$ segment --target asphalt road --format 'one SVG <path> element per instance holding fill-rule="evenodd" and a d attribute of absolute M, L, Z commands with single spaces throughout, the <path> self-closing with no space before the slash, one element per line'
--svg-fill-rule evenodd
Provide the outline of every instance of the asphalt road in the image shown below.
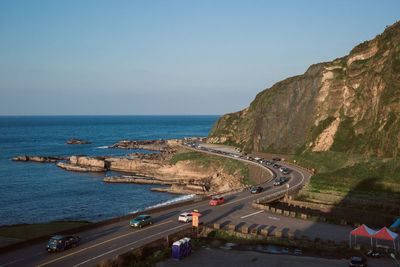
<path fill-rule="evenodd" d="M 315 225 L 316 223 L 276 215 L 253 209 L 250 204 L 258 198 L 281 191 L 287 190 L 285 186 L 273 186 L 274 176 L 263 184 L 264 192 L 257 194 L 252 194 L 247 190 L 225 196 L 227 200 L 222 206 L 209 206 L 208 201 L 203 201 L 177 208 L 170 208 L 166 207 L 164 211 L 151 214 L 153 218 L 153 225 L 138 229 L 130 229 L 128 220 L 104 226 L 77 234 L 81 235 L 81 242 L 79 246 L 62 252 L 54 253 L 48 253 L 45 249 L 45 244 L 37 244 L 24 248 L 0 255 L 0 266 L 92 266 L 104 260 L 111 258 L 152 241 L 191 226 L 177 221 L 178 215 L 182 212 L 197 209 L 204 215 L 199 219 L 206 224 L 218 223 L 225 224 L 238 224 L 252 227 L 270 225 L 270 230 L 287 228 L 304 230 L 311 229 L 309 224 Z M 290 188 L 303 184 L 308 180 L 310 173 L 299 168 L 287 165 L 292 171 L 289 182 Z M 339 227 L 320 223 L 320 231 L 329 230 L 333 236 L 332 227 Z M 280 176 L 279 171 L 275 169 L 271 169 L 275 175 Z M 341 232 L 345 233 L 343 228 Z"/>

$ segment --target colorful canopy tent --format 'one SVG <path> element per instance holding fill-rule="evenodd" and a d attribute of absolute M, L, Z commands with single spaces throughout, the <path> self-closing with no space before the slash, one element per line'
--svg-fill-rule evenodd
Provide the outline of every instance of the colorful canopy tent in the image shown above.
<path fill-rule="evenodd" d="M 389 228 L 396 228 L 400 227 L 400 218 L 396 220 Z"/>
<path fill-rule="evenodd" d="M 363 224 L 362 225 L 355 229 L 350 232 L 349 240 L 349 244 L 351 248 L 351 237 L 352 235 L 355 236 L 355 243 L 357 243 L 357 236 L 368 237 L 370 237 L 371 241 L 371 247 L 372 245 L 372 239 L 373 235 L 377 233 L 378 232 L 370 228 Z"/>
<path fill-rule="evenodd" d="M 375 233 L 372 237 L 376 239 L 376 245 L 377 243 L 377 239 L 380 239 L 393 241 L 394 250 L 396 250 L 396 239 L 397 241 L 399 236 L 398 234 L 391 231 L 388 228 L 384 227 L 382 229 Z"/>

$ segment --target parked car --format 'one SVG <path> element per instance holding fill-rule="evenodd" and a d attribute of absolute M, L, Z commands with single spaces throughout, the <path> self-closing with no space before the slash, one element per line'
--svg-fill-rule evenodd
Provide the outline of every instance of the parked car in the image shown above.
<path fill-rule="evenodd" d="M 180 214 L 178 218 L 178 221 L 181 222 L 186 222 L 184 223 L 191 222 L 193 219 L 193 215 L 188 212 L 183 212 L 185 213 Z"/>
<path fill-rule="evenodd" d="M 271 160 L 276 161 L 280 161 L 281 159 L 277 157 L 275 157 Z"/>
<path fill-rule="evenodd" d="M 280 165 L 275 163 L 274 165 L 273 163 L 273 168 L 277 169 L 280 168 Z"/>
<path fill-rule="evenodd" d="M 142 228 L 144 226 L 153 224 L 152 223 L 152 217 L 149 215 L 140 215 L 134 219 L 130 221 L 130 225 L 131 227 L 135 227 Z"/>
<path fill-rule="evenodd" d="M 271 161 L 267 160 L 265 162 L 266 165 L 271 165 L 273 163 Z"/>
<path fill-rule="evenodd" d="M 278 178 L 274 180 L 274 186 L 278 186 L 282 184 L 280 179 Z"/>
<path fill-rule="evenodd" d="M 211 205 L 212 205 L 216 206 L 224 203 L 225 202 L 225 198 L 223 197 L 216 197 L 212 199 L 209 203 Z"/>
<path fill-rule="evenodd" d="M 280 181 L 282 185 L 283 184 L 289 180 L 289 178 L 287 177 L 280 177 Z"/>
<path fill-rule="evenodd" d="M 47 252 L 52 252 L 63 251 L 68 248 L 75 247 L 79 244 L 80 240 L 80 237 L 76 235 L 70 235 L 66 236 L 62 235 L 58 235 L 51 237 L 46 247 Z"/>
<path fill-rule="evenodd" d="M 352 267 L 363 267 L 367 266 L 367 262 L 365 258 L 359 257 L 352 257 L 350 260 L 349 266 Z"/>
<path fill-rule="evenodd" d="M 284 168 L 281 170 L 282 174 L 286 175 L 290 173 L 291 171 L 291 170 L 287 168 Z"/>
<path fill-rule="evenodd" d="M 253 194 L 261 193 L 263 191 L 263 187 L 259 186 L 255 186 L 251 188 L 250 192 Z"/>

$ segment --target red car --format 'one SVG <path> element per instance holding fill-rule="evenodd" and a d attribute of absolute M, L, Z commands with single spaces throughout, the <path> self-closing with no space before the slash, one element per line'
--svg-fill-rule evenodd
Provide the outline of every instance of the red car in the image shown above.
<path fill-rule="evenodd" d="M 223 197 L 215 197 L 208 203 L 211 205 L 212 205 L 216 206 L 224 203 L 225 202 L 225 198 Z"/>

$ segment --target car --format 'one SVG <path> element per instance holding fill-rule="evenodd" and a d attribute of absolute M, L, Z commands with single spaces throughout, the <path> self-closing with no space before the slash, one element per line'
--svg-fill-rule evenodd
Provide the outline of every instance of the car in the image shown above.
<path fill-rule="evenodd" d="M 152 217 L 149 215 L 141 214 L 143 215 L 140 215 L 134 219 L 130 221 L 130 226 L 133 227 L 142 228 L 144 226 L 153 224 L 152 223 Z"/>
<path fill-rule="evenodd" d="M 223 197 L 216 196 L 218 197 L 214 197 L 209 203 L 211 205 L 212 205 L 216 206 L 224 203 L 225 202 L 225 198 Z"/>
<path fill-rule="evenodd" d="M 274 180 L 274 186 L 278 186 L 282 184 L 280 179 L 278 178 Z"/>
<path fill-rule="evenodd" d="M 186 222 L 191 222 L 193 219 L 193 215 L 188 212 L 183 212 L 185 213 L 180 214 L 178 218 L 178 221 L 181 222 L 188 223 Z"/>
<path fill-rule="evenodd" d="M 46 246 L 46 251 L 51 252 L 64 251 L 64 250 L 72 247 L 76 247 L 79 243 L 80 241 L 80 237 L 76 235 L 58 235 L 51 237 Z"/>
<path fill-rule="evenodd" d="M 302 254 L 302 250 L 300 249 L 295 249 L 293 253 L 293 255 L 297 256 L 301 256 Z"/>
<path fill-rule="evenodd" d="M 282 172 L 281 170 L 282 174 L 286 175 L 290 173 L 291 171 L 291 170 L 287 168 L 283 168 Z"/>
<path fill-rule="evenodd" d="M 281 159 L 277 157 L 275 157 L 271 160 L 276 161 L 280 161 Z"/>
<path fill-rule="evenodd" d="M 251 188 L 250 192 L 253 194 L 261 193 L 263 191 L 263 187 L 259 186 L 255 186 Z"/>
<path fill-rule="evenodd" d="M 352 257 L 350 260 L 349 266 L 352 267 L 362 267 L 367 266 L 367 262 L 365 258 L 361 257 Z"/>
<path fill-rule="evenodd" d="M 275 163 L 274 165 L 273 163 L 273 168 L 277 169 L 280 168 L 280 165 Z"/>
<path fill-rule="evenodd" d="M 287 177 L 280 177 L 280 181 L 282 185 L 283 184 L 289 180 L 289 178 Z"/>

